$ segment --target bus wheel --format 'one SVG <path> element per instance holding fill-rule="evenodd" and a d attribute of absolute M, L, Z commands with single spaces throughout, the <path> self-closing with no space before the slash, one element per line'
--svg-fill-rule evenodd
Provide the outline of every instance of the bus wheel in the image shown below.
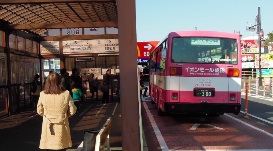
<path fill-rule="evenodd" d="M 165 114 L 166 113 L 162 111 L 162 108 L 161 110 L 158 102 L 157 107 L 157 112 L 159 116 L 164 116 Z"/>
<path fill-rule="evenodd" d="M 151 103 L 154 104 L 155 104 L 155 101 L 151 99 Z"/>

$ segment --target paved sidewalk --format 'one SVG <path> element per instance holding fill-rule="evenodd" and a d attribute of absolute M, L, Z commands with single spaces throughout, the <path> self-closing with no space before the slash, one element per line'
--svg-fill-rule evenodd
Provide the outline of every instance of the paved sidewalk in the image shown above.
<path fill-rule="evenodd" d="M 114 102 L 103 104 L 99 101 L 94 101 L 86 100 L 81 107 L 78 113 L 69 119 L 71 131 L 72 140 L 73 144 L 72 148 L 71 148 L 66 151 L 75 151 L 80 144 L 83 140 L 83 135 L 85 130 L 96 130 L 102 127 L 108 117 L 111 117 L 113 121 L 111 126 L 110 143 L 111 147 L 117 148 L 122 146 L 121 129 L 120 127 L 122 118 L 120 116 L 120 106 L 118 102 Z M 1 144 L 0 146 L 0 150 L 7 151 L 39 151 L 39 144 L 41 132 L 42 121 L 42 117 L 38 115 L 32 111 L 24 111 L 8 117 L 0 118 L 0 140 Z M 115 110 L 115 115 L 113 115 L 113 110 Z"/>

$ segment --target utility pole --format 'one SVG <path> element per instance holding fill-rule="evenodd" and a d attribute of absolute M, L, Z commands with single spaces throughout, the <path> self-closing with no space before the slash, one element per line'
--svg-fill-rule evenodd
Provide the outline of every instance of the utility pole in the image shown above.
<path fill-rule="evenodd" d="M 258 78 L 259 82 L 259 87 L 262 86 L 262 78 L 261 63 L 261 41 L 262 41 L 261 37 L 263 36 L 263 32 L 261 28 L 261 20 L 260 7 L 258 7 L 258 14 L 256 18 L 257 26 L 258 41 L 259 43 L 259 59 L 258 57 L 259 61 L 258 59 L 259 67 L 259 80 Z"/>

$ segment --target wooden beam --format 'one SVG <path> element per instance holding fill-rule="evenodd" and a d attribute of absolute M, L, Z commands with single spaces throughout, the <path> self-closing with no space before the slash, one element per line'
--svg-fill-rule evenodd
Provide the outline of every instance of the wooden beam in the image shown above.
<path fill-rule="evenodd" d="M 142 134 L 142 127 L 140 119 L 140 105 L 141 101 L 139 95 L 138 84 L 139 80 L 137 76 L 138 71 L 137 68 L 137 52 L 135 48 L 137 44 L 136 31 L 136 13 L 135 0 L 118 0 L 118 9 L 119 38 L 119 57 L 120 79 L 120 100 L 121 104 L 122 130 L 122 151 L 142 151 L 143 141 L 139 140 L 143 139 Z M 130 83 L 130 86 L 127 84 Z"/>
<path fill-rule="evenodd" d="M 10 28 L 17 30 L 23 30 L 40 29 L 52 29 L 69 28 L 90 28 L 107 27 L 118 27 L 118 22 L 80 22 L 76 23 L 60 23 L 42 24 L 9 24 Z"/>
<path fill-rule="evenodd" d="M 38 4 L 53 3 L 79 3 L 94 2 L 116 2 L 116 0 L 9 0 L 11 1 L 4 0 L 0 0 L 0 4 Z"/>
<path fill-rule="evenodd" d="M 118 39 L 118 34 L 105 34 L 103 35 L 71 35 L 55 36 L 49 36 L 41 37 L 41 40 L 46 41 L 57 41 L 74 40 L 84 40 L 101 39 Z"/>

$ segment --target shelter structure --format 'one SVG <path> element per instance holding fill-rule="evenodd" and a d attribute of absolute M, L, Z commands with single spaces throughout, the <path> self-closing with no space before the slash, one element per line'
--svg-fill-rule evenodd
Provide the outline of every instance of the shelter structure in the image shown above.
<path fill-rule="evenodd" d="M 60 68 L 72 68 L 77 67 L 76 59 L 80 57 L 86 57 L 115 56 L 113 64 L 121 70 L 120 76 L 121 82 L 121 98 L 123 123 L 124 127 L 122 132 L 124 136 L 122 148 L 125 150 L 141 150 L 139 146 L 134 144 L 140 144 L 140 135 L 133 135 L 130 133 L 140 134 L 139 121 L 139 110 L 136 69 L 137 71 L 137 56 L 136 51 L 127 51 L 136 49 L 135 0 L 129 0 L 125 1 L 119 0 L 22 0 L 14 0 L 10 1 L 4 0 L 0 0 L 0 98 L 0 115 L 9 115 L 27 108 L 30 98 L 29 94 L 30 82 L 36 73 L 43 75 L 42 70 L 42 59 L 49 58 L 60 58 Z M 104 58 L 104 64 L 106 65 L 108 60 Z M 127 87 L 127 83 L 131 83 L 131 87 Z M 98 59 L 98 63 L 103 61 Z"/>

